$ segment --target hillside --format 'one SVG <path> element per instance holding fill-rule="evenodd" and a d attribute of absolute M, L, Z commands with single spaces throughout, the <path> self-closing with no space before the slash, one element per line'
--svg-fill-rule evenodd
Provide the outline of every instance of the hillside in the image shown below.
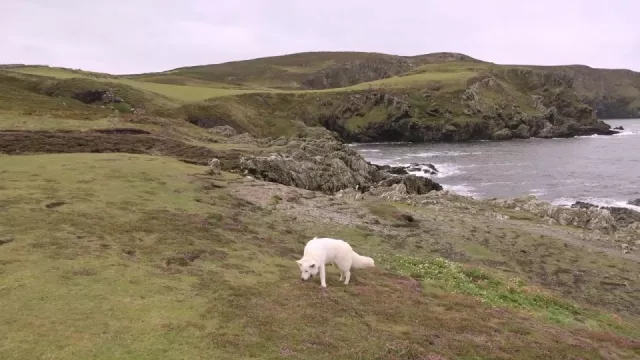
<path fill-rule="evenodd" d="M 325 127 L 334 129 L 345 139 L 460 140 L 491 137 L 504 126 L 542 136 L 598 131 L 590 106 L 581 103 L 570 73 L 540 68 L 496 65 L 453 54 L 434 54 L 400 60 L 389 55 L 367 54 L 378 65 L 347 65 L 365 54 L 317 54 L 316 71 L 298 75 L 310 54 L 252 60 L 267 67 L 254 73 L 246 63 L 230 64 L 209 78 L 188 76 L 192 68 L 157 74 L 119 76 L 40 66 L 11 65 L 0 68 L 0 334 L 0 359 L 394 359 L 398 360 L 509 359 L 637 359 L 640 355 L 640 225 L 634 217 L 594 208 L 560 208 L 532 198 L 477 200 L 452 194 L 430 179 L 406 174 L 403 169 L 372 165 Z M 375 258 L 376 268 L 354 270 L 349 285 L 342 284 L 333 265 L 327 268 L 327 288 L 321 290 L 318 279 L 302 283 L 296 263 L 307 241 L 316 235 L 344 238 L 361 254 Z M 268 67 L 287 65 L 295 69 L 285 85 Z M 304 84 L 345 87 L 313 89 Z M 206 164 L 218 158 L 221 168 Z M 305 82 L 309 75 L 324 82 Z M 363 71 L 368 82 L 358 82 Z"/>
<path fill-rule="evenodd" d="M 503 139 L 537 137 L 568 137 L 578 135 L 614 133 L 596 118 L 640 116 L 640 74 L 631 71 L 594 69 L 583 66 L 548 67 L 492 64 L 456 53 L 442 53 L 405 57 L 377 53 L 319 52 L 297 54 L 212 65 L 195 66 L 156 73 L 119 76 L 48 67 L 11 65 L 0 70 L 5 90 L 0 91 L 0 109 L 19 110 L 21 102 L 46 104 L 46 108 L 59 106 L 51 98 L 72 98 L 74 107 L 80 106 L 76 92 L 110 89 L 125 105 L 120 105 L 120 114 L 138 109 L 138 114 L 185 120 L 203 127 L 225 124 L 257 136 L 282 136 L 302 124 L 323 126 L 338 133 L 347 141 L 455 141 L 479 139 Z M 90 99 L 79 100 L 85 103 L 92 103 Z M 85 107 L 87 113 L 94 112 Z"/>

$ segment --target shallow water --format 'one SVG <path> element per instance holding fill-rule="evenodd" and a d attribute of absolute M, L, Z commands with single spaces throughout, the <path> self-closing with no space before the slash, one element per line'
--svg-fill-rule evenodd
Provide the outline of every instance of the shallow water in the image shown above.
<path fill-rule="evenodd" d="M 501 141 L 482 141 L 463 143 L 413 144 L 353 144 L 354 149 L 358 151 L 368 160 L 376 164 L 406 165 L 413 163 L 433 163 L 442 173 L 431 177 L 451 191 L 480 198 L 497 197 L 512 197 L 532 194 L 557 204 L 569 204 L 579 200 L 610 206 L 627 206 L 626 201 L 640 197 L 640 119 L 627 120 L 605 120 L 612 126 L 623 126 L 626 130 L 619 135 L 579 137 L 568 139 L 536 139 Z M 428 176 L 417 171 L 420 176 Z"/>

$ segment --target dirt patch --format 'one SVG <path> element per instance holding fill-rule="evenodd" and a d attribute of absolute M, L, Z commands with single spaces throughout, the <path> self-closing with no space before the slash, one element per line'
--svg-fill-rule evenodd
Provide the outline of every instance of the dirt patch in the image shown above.
<path fill-rule="evenodd" d="M 139 135 L 144 134 L 148 135 L 152 133 L 151 132 L 144 130 L 136 128 L 110 128 L 108 129 L 97 129 L 91 130 L 94 132 L 104 134 L 124 134 Z"/>
<path fill-rule="evenodd" d="M 14 240 L 14 238 L 10 237 L 11 238 L 6 238 L 0 239 L 0 246 L 8 244 L 13 242 Z"/>
<path fill-rule="evenodd" d="M 90 268 L 80 268 L 82 269 L 77 269 L 72 271 L 71 274 L 74 276 L 94 276 L 98 274 L 97 270 Z"/>
<path fill-rule="evenodd" d="M 410 291 L 415 292 L 419 292 L 421 291 L 421 287 L 420 283 L 416 280 L 408 277 L 409 278 L 402 278 L 397 280 L 397 283 L 406 288 Z"/>
<path fill-rule="evenodd" d="M 218 260 L 225 260 L 228 255 L 225 251 L 219 250 L 212 251 L 208 251 L 200 249 L 185 252 L 168 257 L 165 261 L 165 264 L 168 266 L 175 265 L 184 267 L 189 265 L 199 259 Z"/>
<path fill-rule="evenodd" d="M 59 207 L 64 205 L 68 203 L 64 201 L 56 201 L 47 204 L 44 206 L 48 209 L 51 209 Z"/>
<path fill-rule="evenodd" d="M 207 165 L 212 158 L 220 159 L 223 170 L 234 169 L 237 165 L 238 159 L 242 152 L 237 150 L 222 150 L 218 151 L 204 147 L 187 144 L 175 139 L 161 137 L 148 134 L 132 129 L 105 129 L 107 130 L 76 131 L 0 131 L 0 153 L 13 155 L 22 154 L 57 153 L 123 153 L 161 155 L 174 157 L 180 160 L 199 165 Z"/>

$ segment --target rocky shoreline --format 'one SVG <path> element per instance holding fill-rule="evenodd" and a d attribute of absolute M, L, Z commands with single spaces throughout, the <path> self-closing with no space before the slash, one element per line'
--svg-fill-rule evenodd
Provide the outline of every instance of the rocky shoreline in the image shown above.
<path fill-rule="evenodd" d="M 607 241 L 614 240 L 625 254 L 640 249 L 640 212 L 625 208 L 603 207 L 579 202 L 570 206 L 557 206 L 530 196 L 511 199 L 492 199 L 484 200 L 455 194 L 445 190 L 441 185 L 429 178 L 410 174 L 410 172 L 422 172 L 434 175 L 440 171 L 432 164 L 413 164 L 406 166 L 375 165 L 368 162 L 358 153 L 333 134 L 321 130 L 316 133 L 291 138 L 263 139 L 256 143 L 267 150 L 262 155 L 243 155 L 233 170 L 251 178 L 323 193 L 340 198 L 359 200 L 370 198 L 379 198 L 394 202 L 399 202 L 414 206 L 429 206 L 435 204 L 461 207 L 461 211 L 472 213 L 482 212 L 487 208 L 494 208 L 493 217 L 498 220 L 509 220 L 509 212 L 526 213 L 532 219 L 548 225 L 569 226 L 586 230 L 595 240 Z M 629 203 L 640 202 L 639 198 Z M 494 211 L 501 208 L 501 214 Z"/>
<path fill-rule="evenodd" d="M 598 119 L 593 109 L 581 103 L 568 91 L 530 95 L 526 105 L 536 110 L 524 111 L 523 105 L 511 100 L 499 105 L 487 104 L 482 94 L 487 91 L 495 91 L 506 93 L 497 78 L 491 76 L 484 79 L 474 79 L 462 95 L 457 99 L 447 99 L 461 103 L 455 112 L 448 108 L 452 105 L 443 99 L 436 99 L 434 94 L 427 92 L 420 95 L 400 91 L 384 90 L 375 90 L 343 95 L 320 101 L 325 112 L 316 118 L 317 122 L 329 130 L 337 133 L 346 141 L 359 143 L 404 141 L 417 143 L 428 142 L 451 142 L 485 140 L 503 140 L 537 138 L 569 138 L 578 136 L 601 135 L 614 135 L 619 133 L 621 129 L 612 129 L 610 125 Z M 367 114 L 374 108 L 380 109 L 385 116 L 375 121 L 356 120 L 359 118 L 368 119 Z M 353 126 L 354 121 L 363 122 Z"/>

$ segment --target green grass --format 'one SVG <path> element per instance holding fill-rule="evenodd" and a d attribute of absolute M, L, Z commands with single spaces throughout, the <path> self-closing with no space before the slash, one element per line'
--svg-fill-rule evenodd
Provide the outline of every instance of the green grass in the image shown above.
<path fill-rule="evenodd" d="M 376 231 L 373 224 L 348 225 L 305 220 L 283 210 L 290 197 L 242 183 L 240 175 L 205 176 L 206 169 L 161 156 L 117 154 L 53 154 L 0 157 L 0 334 L 0 359 L 277 359 L 427 359 L 439 356 L 449 359 L 638 358 L 637 294 L 625 288 L 607 288 L 606 282 L 625 282 L 631 290 L 638 283 L 628 275 L 639 271 L 637 263 L 590 252 L 565 243 L 560 238 L 535 232 L 536 218 L 519 211 L 508 211 L 511 221 L 498 222 L 474 215 L 466 205 L 416 207 L 374 200 L 358 203 L 358 211 L 373 215 L 386 231 Z M 387 117 L 389 109 L 380 104 L 359 109 L 358 97 L 380 86 L 411 104 L 416 122 L 444 122 L 443 118 L 426 114 L 434 107 L 451 110 L 456 126 L 473 126 L 478 119 L 463 116 L 459 97 L 470 79 L 503 67 L 469 61 L 434 63 L 428 57 L 404 58 L 364 53 L 308 53 L 234 63 L 178 69 L 164 73 L 119 76 L 48 67 L 3 68 L 0 75 L 0 130 L 87 130 L 101 128 L 138 127 L 156 135 L 220 151 L 266 151 L 255 146 L 211 142 L 215 136 L 186 120 L 221 120 L 256 135 L 280 136 L 305 132 L 319 115 L 341 115 L 352 130 Z M 328 289 L 320 290 L 318 282 L 301 283 L 296 263 L 306 240 L 319 234 L 347 239 L 360 252 L 374 257 L 378 268 L 353 272 L 351 285 L 341 285 L 336 268 L 328 267 Z M 329 90 L 304 90 L 301 84 L 309 77 L 363 60 L 392 64 L 410 58 L 417 65 L 402 75 Z M 130 105 L 145 104 L 148 115 L 115 115 L 111 109 L 85 105 L 70 98 L 76 91 L 105 86 L 113 87 Z M 531 84 L 551 80 L 541 70 L 494 72 L 505 92 L 526 109 Z M 506 96 L 499 89 L 483 90 L 482 105 L 499 106 Z M 254 192 L 266 197 L 266 206 L 240 197 Z M 159 153 L 182 154 L 173 143 Z M 121 142 L 109 146 L 138 149 Z M 480 208 L 478 214 L 496 209 Z M 627 95 L 634 90 L 624 84 Z"/>
<path fill-rule="evenodd" d="M 551 322 L 567 326 L 583 326 L 592 330 L 609 331 L 614 331 L 626 336 L 640 338 L 640 327 L 631 325 L 627 327 L 623 326 L 613 319 L 611 315 L 582 307 L 574 302 L 563 299 L 556 294 L 552 294 L 538 287 L 529 285 L 521 278 L 510 278 L 493 274 L 476 267 L 471 267 L 439 257 L 428 259 L 412 256 L 396 255 L 387 260 L 389 269 L 401 275 L 410 277 L 420 281 L 427 287 L 435 287 L 448 292 L 467 295 L 477 298 L 483 303 L 493 307 L 508 307 L 536 315 Z"/>
<path fill-rule="evenodd" d="M 337 224 L 303 223 L 268 206 L 263 208 L 230 194 L 239 176 L 227 174 L 214 178 L 201 176 L 206 169 L 162 157 L 119 154 L 30 155 L 26 156 L 0 156 L 0 208 L 3 220 L 0 224 L 0 327 L 0 359 L 69 359 L 276 359 L 284 356 L 294 359 L 412 359 L 440 355 L 451 358 L 531 359 L 547 355 L 593 357 L 603 348 L 621 358 L 633 357 L 633 346 L 612 332 L 603 333 L 570 324 L 558 325 L 509 309 L 512 303 L 542 311 L 549 307 L 570 313 L 571 308 L 545 297 L 538 302 L 520 286 L 513 296 L 508 290 L 511 283 L 443 261 L 406 263 L 408 258 L 381 257 L 375 254 L 398 253 L 386 239 L 370 232 Z M 335 268 L 328 267 L 328 288 L 322 292 L 317 282 L 301 283 L 294 260 L 300 256 L 305 240 L 320 232 L 349 239 L 361 252 L 375 255 L 379 268 L 354 272 L 350 286 L 341 285 Z M 601 329 L 604 322 L 617 325 L 616 332 L 634 334 L 627 324 L 607 315 L 592 318 L 594 329 Z M 496 283 L 485 289 L 478 281 L 487 277 Z M 427 291 L 429 286 L 440 286 L 440 293 Z M 473 299 L 480 297 L 492 300 L 486 304 Z M 423 279 L 422 287 L 411 276 Z M 286 201 L 274 196 L 270 198 L 279 203 Z"/>
<path fill-rule="evenodd" d="M 92 120 L 82 119 L 73 119 L 48 116 L 29 116 L 21 114 L 9 112 L 2 112 L 0 115 L 0 129 L 5 130 L 26 130 L 30 131 L 35 130 L 82 130 L 114 127 L 114 123 L 118 120 L 115 118 L 104 118 Z"/>
<path fill-rule="evenodd" d="M 141 81 L 107 75 L 103 76 L 96 76 L 90 73 L 77 72 L 67 69 L 40 67 L 24 67 L 26 68 L 12 69 L 13 72 L 62 79 L 82 79 L 115 83 L 126 85 L 142 90 L 165 96 L 171 99 L 183 102 L 197 102 L 216 97 L 241 94 L 249 92 L 264 91 L 269 90 L 249 89 L 231 89 L 227 86 L 216 88 L 214 84 L 207 84 L 207 86 L 193 86 L 169 84 Z"/>
<path fill-rule="evenodd" d="M 185 102 L 197 102 L 209 99 L 223 96 L 236 95 L 261 91 L 246 89 L 240 90 L 224 88 L 219 88 L 196 86 L 189 86 L 153 83 L 149 82 L 122 79 L 118 81 L 124 84 L 168 97 L 177 100 Z"/>
<path fill-rule="evenodd" d="M 0 109 L 36 116 L 46 115 L 50 109 L 55 117 L 81 119 L 98 119 L 107 117 L 112 110 L 82 104 L 70 98 L 80 90 L 110 87 L 126 102 L 120 112 L 132 108 L 144 108 L 149 115 L 180 119 L 203 120 L 229 124 L 257 136 L 285 136 L 297 132 L 301 122 L 311 125 L 327 118 L 332 119 L 356 136 L 369 124 L 387 121 L 400 115 L 386 103 L 365 103 L 353 99 L 371 92 L 383 91 L 408 103 L 410 108 L 408 126 L 427 133 L 439 134 L 448 124 L 457 140 L 474 133 L 489 133 L 510 125 L 500 118 L 510 119 L 515 108 L 535 116 L 539 111 L 533 108 L 531 96 L 548 86 L 557 87 L 564 79 L 562 75 L 522 66 L 503 66 L 480 62 L 465 58 L 461 61 L 440 61 L 436 55 L 407 58 L 365 53 L 305 53 L 272 58 L 183 68 L 159 73 L 118 76 L 67 69 L 33 66 L 6 68 L 1 72 L 20 78 L 25 84 L 0 85 Z M 480 86 L 477 93 L 479 99 L 473 104 L 485 114 L 503 113 L 500 117 L 471 114 L 461 96 L 471 83 L 492 76 L 495 84 L 489 87 Z M 306 81 L 327 75 L 346 85 L 324 90 L 320 84 L 311 89 Z M 635 88 L 631 81 L 619 86 L 628 95 Z M 563 101 L 577 104 L 578 98 L 572 94 Z M 386 67 L 394 76 L 387 77 Z M 359 71 L 358 64 L 368 64 Z M 629 103 L 628 108 L 633 109 L 635 105 Z M 267 100 L 280 97 L 278 101 Z"/>

